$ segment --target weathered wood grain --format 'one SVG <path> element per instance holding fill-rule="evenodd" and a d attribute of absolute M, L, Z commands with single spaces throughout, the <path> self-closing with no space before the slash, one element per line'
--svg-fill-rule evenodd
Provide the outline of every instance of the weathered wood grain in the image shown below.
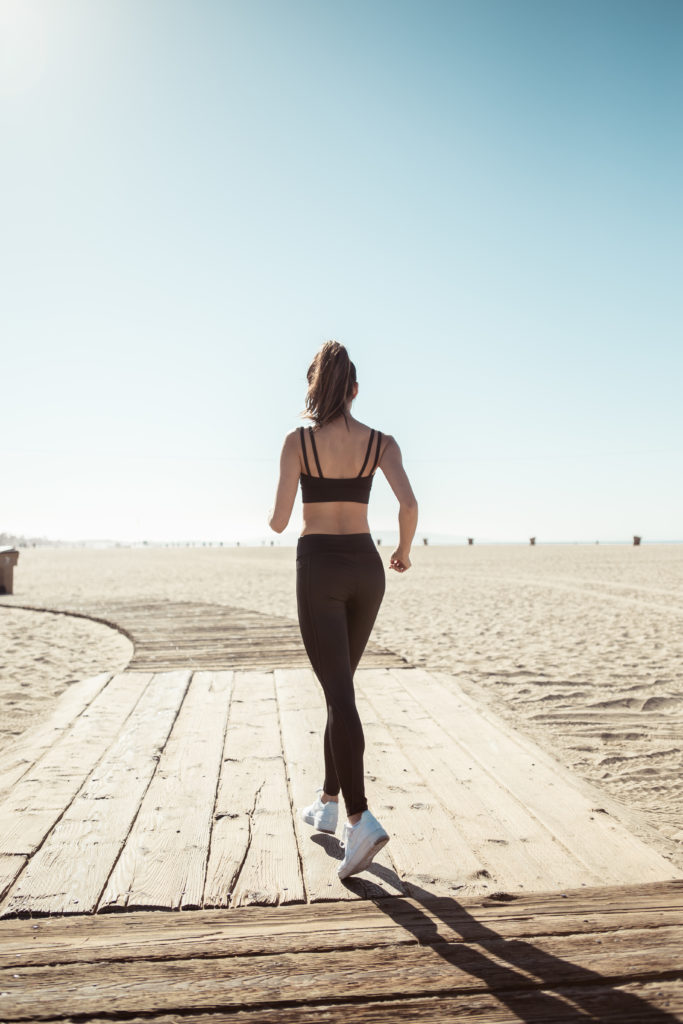
<path fill-rule="evenodd" d="M 479 867 L 489 873 L 491 881 L 482 880 L 480 884 L 494 892 L 496 888 L 511 892 L 541 890 L 552 884 L 572 887 L 581 884 L 600 884 L 600 877 L 577 859 L 570 848 L 563 843 L 563 837 L 543 827 L 530 809 L 513 796 L 496 774 L 466 753 L 443 717 L 443 704 L 431 705 L 417 701 L 403 684 L 403 672 L 371 670 L 359 673 L 358 684 L 367 696 L 379 719 L 389 731 L 402 757 L 429 785 L 433 794 L 431 805 L 437 804 L 451 817 L 460 834 L 460 845 L 478 850 L 481 861 Z"/>
<path fill-rule="evenodd" d="M 382 685 L 383 671 L 369 670 L 362 674 L 362 684 L 357 676 L 358 704 L 366 739 L 365 761 L 369 773 L 368 794 L 376 815 L 390 834 L 391 855 L 399 876 L 405 882 L 425 886 L 432 894 L 451 894 L 460 890 L 468 891 L 472 880 L 481 879 L 485 866 L 443 809 L 441 797 L 428 786 L 398 746 L 395 738 L 386 727 L 366 695 Z"/>
<path fill-rule="evenodd" d="M 2 913 L 7 914 L 86 913 L 94 910 L 114 864 L 125 842 L 133 820 L 152 777 L 189 683 L 190 672 L 165 672 L 154 676 L 118 736 L 28 865 L 19 882 L 11 891 Z"/>
<path fill-rule="evenodd" d="M 681 877 L 672 864 L 612 818 L 591 806 L 590 800 L 573 783 L 571 774 L 552 764 L 533 743 L 466 698 L 452 679 L 419 669 L 405 669 L 400 674 L 400 681 L 423 707 L 439 707 L 440 720 L 450 735 L 470 757 L 496 776 L 508 793 L 508 799 L 516 801 L 531 810 L 545 828 L 558 837 L 590 874 L 589 880 L 599 877 L 606 885 Z"/>
<path fill-rule="evenodd" d="M 157 907 L 166 909 L 375 898 L 408 893 L 420 898 L 430 894 L 516 893 L 522 888 L 547 888 L 610 879 L 615 882 L 638 879 L 641 861 L 645 876 L 678 877 L 681 872 L 630 834 L 615 815 L 604 814 L 566 771 L 433 674 L 411 670 L 360 670 L 356 677 L 360 714 L 365 723 L 367 791 L 371 806 L 390 833 L 391 841 L 367 871 L 342 884 L 336 873 L 342 854 L 338 836 L 326 836 L 301 823 L 298 811 L 312 800 L 323 773 L 322 741 L 325 713 L 321 689 L 310 668 L 243 674 L 231 728 L 227 728 L 230 674 L 197 673 L 183 701 L 183 672 L 166 693 L 162 677 L 126 672 L 109 681 L 34 763 L 0 803 L 0 886 L 0 917 L 20 913 L 62 913 Z M 178 711 L 170 736 L 166 730 Z"/>
<path fill-rule="evenodd" d="M 56 741 L 107 684 L 112 674 L 104 673 L 80 681 L 73 684 L 57 698 L 49 715 L 40 725 L 27 731 L 11 743 L 4 747 L 0 755 L 0 799 L 5 795 Z"/>
<path fill-rule="evenodd" d="M 273 674 L 260 672 L 236 672 L 215 811 L 203 906 L 236 906 L 298 902 L 306 900 L 287 791 Z"/>
<path fill-rule="evenodd" d="M 309 901 L 330 900 L 357 900 L 360 894 L 355 888 L 345 885 L 338 879 L 337 868 L 342 856 L 339 846 L 340 825 L 336 837 L 319 834 L 300 820 L 299 810 L 313 801 L 317 789 L 322 785 L 325 714 L 317 683 L 309 669 L 276 670 L 275 679 L 283 746 L 292 804 L 292 815 L 300 852 L 306 890 Z"/>
<path fill-rule="evenodd" d="M 683 883 L 673 882 L 636 886 L 571 890 L 566 893 L 526 894 L 510 902 L 463 898 L 396 899 L 292 905 L 276 909 L 252 906 L 235 910 L 194 911 L 177 914 L 147 910 L 114 915 L 88 915 L 31 919 L 10 919 L 0 922 L 0 967 L 10 968 L 19 963 L 32 966 L 113 960 L 215 957 L 366 948 L 380 945 L 473 942 L 493 936 L 510 939 L 597 933 L 679 924 L 683 916 Z"/>
<path fill-rule="evenodd" d="M 330 1003 L 240 1011 L 234 1013 L 212 1012 L 183 1014 L 182 1024 L 275 1024 L 305 1024 L 310 1021 L 319 1024 L 394 1024 L 399 1021 L 420 1024 L 461 1024 L 468 1022 L 487 1024 L 517 1024 L 521 1021 L 537 1024 L 574 1024 L 579 1021 L 588 1020 L 605 1024 L 675 1024 L 683 1019 L 683 981 L 641 981 L 619 985 L 560 986 L 508 992 L 498 995 L 493 992 L 477 992 L 459 996 L 437 996 L 370 1001 Z M 126 1017 L 127 1024 L 178 1024 L 178 1016 L 163 1014 Z M 111 1024 L 111 1017 L 88 1017 L 88 1024 Z M 44 1024 L 64 1024 L 62 1018 L 46 1020 Z"/>
<path fill-rule="evenodd" d="M 293 805 L 292 810 L 299 843 L 307 892 L 309 901 L 367 898 L 380 898 L 405 892 L 387 849 L 382 850 L 369 869 L 342 883 L 336 874 L 344 853 L 339 844 L 346 818 L 343 801 L 340 795 L 339 820 L 336 836 L 319 833 L 300 819 L 300 809 L 311 803 L 323 781 L 323 738 L 326 714 L 321 688 L 312 671 L 308 669 L 278 670 L 275 674 L 283 741 Z"/>
<path fill-rule="evenodd" d="M 251 1006 L 320 1002 L 343 999 L 368 1000 L 395 997 L 397 988 L 403 996 L 417 996 L 531 990 L 558 985 L 586 986 L 681 975 L 680 956 L 683 925 L 583 935 L 540 937 L 530 941 L 493 938 L 473 944 L 436 944 L 328 952 L 261 956 L 155 961 L 142 960 L 35 967 L 0 971 L 0 990 L 8 993 L 3 1002 L 4 1020 L 53 1016 L 57 1005 L 62 1016 L 97 1014 L 106 1000 L 107 1014 L 130 1014 L 141 1011 L 181 1012 L 202 1009 L 236 1010 Z"/>
<path fill-rule="evenodd" d="M 28 857 L 24 855 L 17 855 L 5 854 L 0 856 L 0 900 L 4 897 L 28 861 Z"/>
<path fill-rule="evenodd" d="M 86 777 L 116 737 L 150 680 L 152 674 L 124 673 L 115 676 L 53 745 L 43 755 L 8 793 L 0 806 L 0 853 L 19 854 L 33 854 L 80 788 Z"/>
<path fill-rule="evenodd" d="M 225 731 L 233 672 L 195 672 L 138 814 L 99 904 L 99 909 L 146 907 L 177 909 L 201 906 L 212 816 Z"/>

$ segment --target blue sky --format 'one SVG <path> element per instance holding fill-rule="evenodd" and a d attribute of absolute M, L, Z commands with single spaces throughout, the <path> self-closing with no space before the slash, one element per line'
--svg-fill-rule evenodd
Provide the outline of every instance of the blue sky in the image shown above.
<path fill-rule="evenodd" d="M 0 529 L 56 537 L 245 539 L 265 536 L 282 436 L 302 420 L 306 366 L 322 340 L 344 341 L 360 372 L 356 416 L 396 436 L 421 504 L 421 534 L 501 540 L 562 540 L 683 538 L 683 432 L 681 314 L 683 7 L 679 2 L 545 2 L 530 0 L 313 2 L 249 0 L 5 0 L 0 7 L 0 124 L 5 145 L 0 169 L 3 391 L 0 437 L 7 473 L 0 498 Z M 393 499 L 382 481 L 370 509 L 373 531 L 387 533 L 396 518 Z"/>

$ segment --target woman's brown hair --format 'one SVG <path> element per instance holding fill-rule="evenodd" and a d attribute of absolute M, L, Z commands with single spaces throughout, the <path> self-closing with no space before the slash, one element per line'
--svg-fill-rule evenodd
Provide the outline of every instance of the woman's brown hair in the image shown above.
<path fill-rule="evenodd" d="M 327 341 L 316 354 L 307 372 L 308 388 L 305 405 L 306 409 L 304 414 L 314 421 L 319 428 L 342 414 L 346 420 L 346 404 L 353 394 L 353 388 L 356 382 L 356 368 L 350 359 L 346 348 L 336 341 Z"/>

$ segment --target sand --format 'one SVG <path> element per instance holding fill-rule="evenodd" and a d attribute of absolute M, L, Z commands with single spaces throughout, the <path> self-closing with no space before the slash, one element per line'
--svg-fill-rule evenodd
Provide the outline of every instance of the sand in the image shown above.
<path fill-rule="evenodd" d="M 402 576 L 389 573 L 385 598 L 373 639 L 417 664 L 450 672 L 468 693 L 493 708 L 573 770 L 634 809 L 678 847 L 676 862 L 683 867 L 683 545 L 607 546 L 479 546 L 470 547 L 419 547 L 414 549 L 413 570 Z M 120 670 L 128 660 L 131 645 L 120 634 L 101 625 L 69 617 L 7 610 L 20 604 L 58 608 L 61 602 L 113 599 L 186 600 L 223 603 L 295 618 L 293 548 L 30 549 L 22 551 L 15 575 L 15 595 L 0 597 L 0 696 L 4 702 L 1 739 L 40 720 L 71 681 L 97 672 Z"/>
<path fill-rule="evenodd" d="M 0 750 L 6 741 L 19 735 L 44 716 L 60 693 L 73 683 L 102 671 L 116 672 L 125 668 L 132 655 L 133 645 L 125 636 L 101 624 L 77 617 L 43 613 L 2 607 L 0 611 L 0 700 L 3 706 L 0 721 Z"/>

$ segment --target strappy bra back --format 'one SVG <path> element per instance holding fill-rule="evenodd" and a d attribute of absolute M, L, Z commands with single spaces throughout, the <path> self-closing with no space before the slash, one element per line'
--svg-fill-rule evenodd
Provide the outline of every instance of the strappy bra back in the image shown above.
<path fill-rule="evenodd" d="M 382 437 L 382 433 L 373 429 L 371 431 L 363 464 L 357 477 L 343 478 L 323 477 L 312 427 L 308 427 L 308 435 L 318 474 L 317 476 L 311 475 L 305 440 L 305 428 L 300 426 L 299 431 L 304 463 L 307 472 L 300 474 L 302 497 L 304 503 L 343 501 L 368 504 L 374 473 L 378 464 Z M 369 474 L 365 472 L 375 442 L 374 459 Z"/>

